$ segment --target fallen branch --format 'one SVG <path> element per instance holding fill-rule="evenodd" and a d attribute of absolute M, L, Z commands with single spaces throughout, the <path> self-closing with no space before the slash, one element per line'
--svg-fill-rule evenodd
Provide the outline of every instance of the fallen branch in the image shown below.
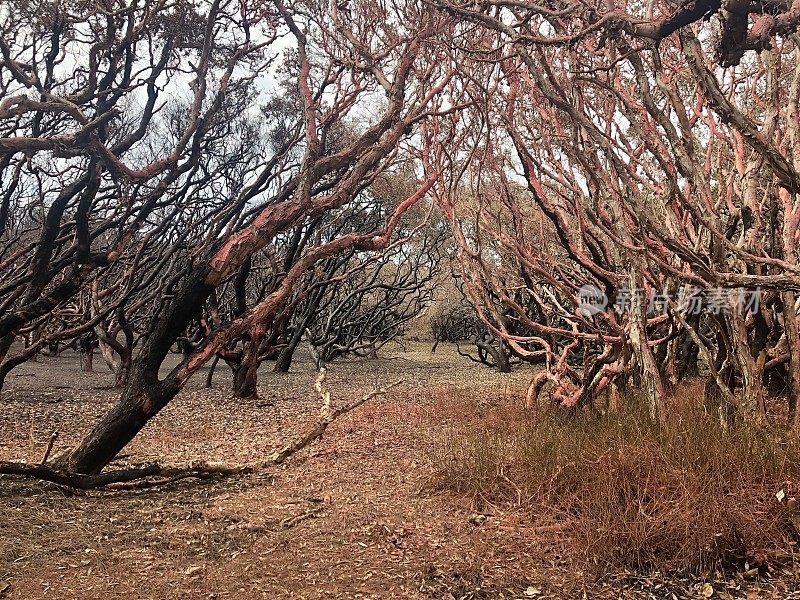
<path fill-rule="evenodd" d="M 343 414 L 347 413 L 373 398 L 384 394 L 404 381 L 398 380 L 366 394 L 358 400 L 347 405 L 331 410 L 331 403 L 330 394 L 326 384 L 326 368 L 321 368 L 315 384 L 315 388 L 322 402 L 320 417 L 316 423 L 304 433 L 296 438 L 280 450 L 271 455 L 269 463 L 276 465 L 282 463 L 290 456 L 320 437 L 331 423 Z"/>
<path fill-rule="evenodd" d="M 266 461 L 253 465 L 231 465 L 226 463 L 198 461 L 184 465 L 165 465 L 153 464 L 110 471 L 92 475 L 70 472 L 57 467 L 57 463 L 45 464 L 36 464 L 21 462 L 0 462 L 0 475 L 10 475 L 42 480 L 77 489 L 91 489 L 116 484 L 126 484 L 119 487 L 129 489 L 167 484 L 185 478 L 205 479 L 210 477 L 238 475 L 258 472 L 283 463 L 288 458 L 322 436 L 328 426 L 340 416 L 349 412 L 373 398 L 382 395 L 403 382 L 398 380 L 368 393 L 352 403 L 333 409 L 331 403 L 331 396 L 326 383 L 326 369 L 321 368 L 314 386 L 322 402 L 319 419 L 305 432 L 271 455 Z M 51 436 L 50 442 L 44 461 L 49 456 L 55 436 Z"/>
<path fill-rule="evenodd" d="M 280 521 L 280 526 L 284 529 L 288 529 L 293 527 L 307 519 L 315 517 L 324 510 L 324 506 L 319 506 L 293 517 L 288 517 Z"/>
<path fill-rule="evenodd" d="M 118 483 L 130 482 L 149 477 L 160 477 L 165 479 L 164 483 L 188 477 L 203 479 L 215 476 L 226 476 L 252 472 L 252 466 L 233 466 L 222 463 L 212 463 L 198 462 L 187 465 L 165 466 L 157 464 L 121 469 L 90 475 L 71 472 L 46 465 L 41 465 L 19 462 L 0 462 L 0 475 L 12 475 L 38 479 L 78 489 L 92 489 Z"/>

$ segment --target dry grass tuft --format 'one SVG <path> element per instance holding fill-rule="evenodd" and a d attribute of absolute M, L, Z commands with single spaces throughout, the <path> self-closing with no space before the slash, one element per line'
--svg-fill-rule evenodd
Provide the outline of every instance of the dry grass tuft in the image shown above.
<path fill-rule="evenodd" d="M 499 419 L 450 428 L 442 439 L 435 458 L 440 468 L 434 485 L 472 496 L 478 508 L 497 504 L 516 505 L 563 524 L 563 531 L 573 552 L 597 567 L 702 573 L 717 569 L 760 569 L 789 558 L 797 536 L 788 509 L 775 498 L 778 489 L 792 490 L 800 479 L 800 442 L 784 440 L 767 432 L 741 428 L 725 433 L 702 412 L 688 408 L 675 409 L 666 428 L 657 428 L 641 413 L 631 409 L 608 416 L 584 415 L 567 420 L 554 415 L 528 415 L 506 411 Z"/>

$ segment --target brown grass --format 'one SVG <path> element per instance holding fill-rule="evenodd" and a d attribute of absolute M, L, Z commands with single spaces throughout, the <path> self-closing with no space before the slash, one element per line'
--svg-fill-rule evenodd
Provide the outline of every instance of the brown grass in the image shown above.
<path fill-rule="evenodd" d="M 547 521 L 562 525 L 572 552 L 597 567 L 705 573 L 717 569 L 760 569 L 763 575 L 771 564 L 790 558 L 796 536 L 788 510 L 774 496 L 781 487 L 793 494 L 794 482 L 800 481 L 800 443 L 743 427 L 726 434 L 702 412 L 684 407 L 675 409 L 666 428 L 656 428 L 643 414 L 633 409 L 604 417 L 584 415 L 566 421 L 555 415 L 528 415 L 507 411 L 488 425 L 473 424 L 449 428 L 437 451 L 437 485 L 472 496 L 478 508 L 501 504 L 520 506 Z"/>

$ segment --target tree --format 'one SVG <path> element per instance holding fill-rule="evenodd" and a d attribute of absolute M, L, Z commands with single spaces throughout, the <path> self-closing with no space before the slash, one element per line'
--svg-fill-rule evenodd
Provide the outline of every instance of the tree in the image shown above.
<path fill-rule="evenodd" d="M 0 12 L 0 51 L 4 57 L 0 77 L 0 176 L 3 182 L 0 238 L 5 258 L 0 279 L 0 362 L 11 347 L 15 334 L 26 328 L 38 329 L 57 307 L 74 299 L 89 282 L 108 270 L 129 268 L 134 274 L 156 255 L 163 262 L 187 243 L 194 223 L 213 218 L 227 208 L 208 201 L 207 184 L 219 180 L 220 172 L 240 163 L 250 144 L 235 115 L 247 104 L 246 89 L 268 63 L 258 56 L 276 35 L 267 17 L 258 23 L 264 42 L 249 43 L 248 25 L 239 24 L 243 39 L 239 47 L 230 47 L 225 39 L 236 32 L 237 24 L 222 18 L 232 3 L 161 3 L 146 7 L 113 2 L 104 9 L 82 3 L 45 2 L 36 5 L 21 1 L 7 3 Z M 165 104 L 163 90 L 168 81 L 187 79 L 187 100 Z M 251 68 L 239 79 L 233 78 L 234 69 L 247 63 Z M 119 282 L 130 294 L 140 284 Z M 5 364 L 7 369 L 25 358 L 20 356 Z M 158 277 L 154 268 L 143 279 Z M 173 246 L 164 243 L 164 238 L 173 237 Z M 70 57 L 81 57 L 72 65 Z"/>
<path fill-rule="evenodd" d="M 657 53 L 631 46 L 628 36 L 608 33 L 613 16 L 589 29 L 571 14 L 521 5 L 507 12 L 491 5 L 484 10 L 448 9 L 481 26 L 481 34 L 465 30 L 460 46 L 469 49 L 462 58 L 463 84 L 472 96 L 486 99 L 460 123 L 474 139 L 459 185 L 441 199 L 460 246 L 466 288 L 486 323 L 521 356 L 544 357 L 546 369 L 531 383 L 530 400 L 545 392 L 559 404 L 575 408 L 593 404 L 607 391 L 615 401 L 632 380 L 643 389 L 652 418 L 663 422 L 670 390 L 688 370 L 679 363 L 695 351 L 709 367 L 727 424 L 733 406 L 748 419 L 762 422 L 766 415 L 764 374 L 797 353 L 796 292 L 800 287 L 795 257 L 797 172 L 795 143 L 797 127 L 796 42 L 794 37 L 741 63 L 727 75 L 713 70 L 706 50 L 688 27 L 660 43 Z M 581 297 L 592 290 L 609 303 L 587 312 Z M 520 335 L 509 324 L 507 309 L 529 331 Z M 759 308 L 740 302 L 762 294 Z M 794 407 L 799 389 L 793 382 L 789 402 Z M 552 38 L 537 36 L 535 31 L 554 31 Z M 479 51 L 483 60 L 466 66 Z M 706 308 L 697 314 L 692 308 L 699 303 Z"/>
<path fill-rule="evenodd" d="M 380 228 L 368 233 L 349 233 L 307 249 L 282 277 L 278 287 L 241 316 L 212 330 L 192 353 L 161 380 L 158 372 L 166 355 L 216 289 L 275 238 L 303 221 L 351 203 L 362 188 L 393 164 L 398 147 L 413 135 L 418 124 L 439 109 L 440 96 L 452 77 L 453 70 L 445 49 L 427 42 L 449 27 L 449 18 L 428 8 L 408 7 L 408 29 L 389 22 L 379 5 L 365 5 L 356 21 L 346 23 L 336 11 L 329 13 L 314 5 L 297 5 L 290 10 L 276 1 L 274 18 L 297 42 L 285 67 L 303 102 L 302 140 L 286 142 L 286 149 L 260 164 L 250 184 L 231 197 L 226 211 L 218 219 L 226 225 L 212 230 L 207 243 L 188 252 L 192 258 L 147 328 L 119 403 L 101 419 L 78 447 L 62 460 L 70 472 L 98 473 L 185 384 L 189 377 L 226 345 L 256 324 L 268 328 L 288 301 L 299 279 L 319 261 L 353 248 L 363 252 L 385 249 L 403 214 L 423 198 L 439 176 L 437 171 L 416 182 L 412 191 L 389 213 Z M 358 106 L 358 100 L 372 94 L 380 89 L 385 102 L 381 115 L 342 150 L 332 155 L 324 155 L 322 140 L 335 123 L 342 121 Z M 249 22 L 229 11 L 224 26 L 247 49 Z M 420 149 L 405 148 L 409 155 L 423 161 L 430 142 L 423 137 Z"/>

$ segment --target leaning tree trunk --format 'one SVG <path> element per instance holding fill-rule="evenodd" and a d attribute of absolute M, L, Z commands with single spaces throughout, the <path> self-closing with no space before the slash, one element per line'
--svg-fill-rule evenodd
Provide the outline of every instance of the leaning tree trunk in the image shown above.
<path fill-rule="evenodd" d="M 121 361 L 116 356 L 113 349 L 103 338 L 99 336 L 98 346 L 101 356 L 109 369 L 114 373 L 118 373 L 120 368 Z"/>
<path fill-rule="evenodd" d="M 118 388 L 123 388 L 129 376 L 132 365 L 132 353 L 131 348 L 118 342 L 113 346 L 107 341 L 101 337 L 98 343 L 99 349 L 104 360 L 109 369 L 115 374 L 115 381 L 114 386 Z"/>
<path fill-rule="evenodd" d="M 295 353 L 302 339 L 304 331 L 304 327 L 298 326 L 294 330 L 288 344 L 280 352 L 276 360 L 274 368 L 274 372 L 288 372 L 290 368 Z"/>
<path fill-rule="evenodd" d="M 280 352 L 276 360 L 274 368 L 274 372 L 288 372 L 290 368 L 294 355 L 301 341 L 303 336 L 316 314 L 319 305 L 324 295 L 324 292 L 327 286 L 321 286 L 315 290 L 306 308 L 306 312 L 294 328 L 292 335 L 287 344 Z M 331 271 L 328 276 L 332 276 L 333 272 Z"/>
<path fill-rule="evenodd" d="M 246 229 L 228 239 L 209 262 L 191 272 L 171 298 L 170 302 L 151 324 L 119 403 L 105 415 L 80 444 L 64 461 L 70 471 L 87 474 L 98 473 L 128 444 L 153 416 L 171 401 L 183 387 L 191 374 L 214 355 L 227 340 L 223 337 L 216 337 L 218 344 L 207 344 L 204 353 L 177 367 L 163 381 L 159 380 L 159 370 L 171 347 L 200 311 L 215 289 L 246 252 L 258 250 L 248 243 L 250 231 Z M 254 309 L 253 319 L 265 320 L 273 317 L 292 292 L 292 285 L 319 260 L 358 245 L 362 250 L 376 250 L 384 248 L 388 242 L 391 231 L 388 227 L 385 234 L 373 237 L 349 234 L 322 245 L 300 258 L 285 275 L 279 287 Z M 292 206 L 275 216 L 274 236 L 283 224 L 288 224 L 299 215 L 294 212 L 302 210 Z M 400 207 L 411 207 L 410 200 L 417 201 L 429 187 L 408 198 Z M 230 335 L 242 335 L 244 331 L 234 330 Z"/>
<path fill-rule="evenodd" d="M 15 339 L 15 334 L 11 333 L 0 338 L 0 363 L 3 361 Z"/>
<path fill-rule="evenodd" d="M 206 378 L 204 387 L 207 389 L 211 389 L 212 387 L 213 378 L 215 371 L 217 365 L 220 359 L 219 355 L 216 355 L 213 360 L 210 367 Z"/>
<path fill-rule="evenodd" d="M 198 269 L 187 278 L 170 303 L 150 327 L 150 332 L 132 368 L 119 401 L 92 429 L 79 445 L 64 460 L 69 471 L 87 474 L 98 473 L 137 435 L 149 420 L 171 401 L 183 385 L 171 378 L 161 382 L 158 376 L 160 367 L 176 340 L 181 335 L 212 292 L 214 287 L 205 283 L 206 270 Z"/>
<path fill-rule="evenodd" d="M 156 374 L 139 366 L 132 374 L 131 380 L 123 392 L 121 400 L 109 411 L 84 439 L 81 443 L 66 459 L 66 467 L 71 472 L 87 474 L 98 474 L 141 430 L 176 394 L 178 390 L 160 384 Z"/>
<path fill-rule="evenodd" d="M 510 373 L 511 369 L 510 362 L 507 354 L 504 349 L 502 341 L 497 340 L 496 336 L 492 334 L 486 335 L 484 340 L 477 339 L 476 345 L 490 356 L 501 373 Z M 498 347 L 494 346 L 494 341 L 499 341 Z"/>

